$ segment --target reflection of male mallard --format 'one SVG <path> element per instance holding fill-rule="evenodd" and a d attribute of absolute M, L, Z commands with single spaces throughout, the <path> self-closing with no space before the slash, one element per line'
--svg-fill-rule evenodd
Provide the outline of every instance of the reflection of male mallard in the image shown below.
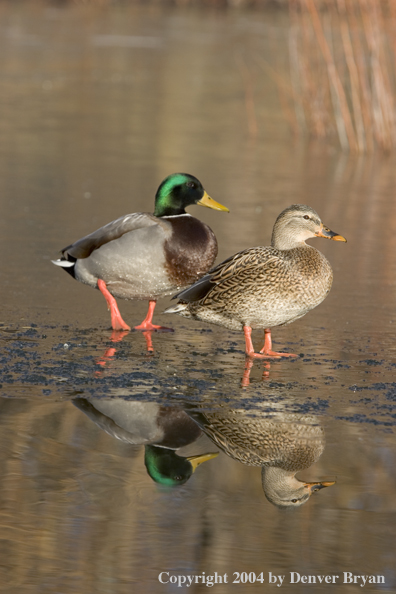
<path fill-rule="evenodd" d="M 155 481 L 161 484 L 173 486 L 185 483 L 200 464 L 218 455 L 218 453 L 210 453 L 186 457 L 178 456 L 175 450 L 192 443 L 198 439 L 202 432 L 195 422 L 181 408 L 160 406 L 159 404 L 118 399 L 95 399 L 89 400 L 79 397 L 72 402 L 103 430 L 110 435 L 128 444 L 145 446 L 145 463 L 149 476 Z"/>
<path fill-rule="evenodd" d="M 294 477 L 297 472 L 309 467 L 318 460 L 324 449 L 324 428 L 312 423 L 318 422 L 315 418 L 307 415 L 275 413 L 270 416 L 260 413 L 256 417 L 245 411 L 228 409 L 224 406 L 214 412 L 193 412 L 189 413 L 213 442 L 229 456 L 242 463 L 262 467 L 262 484 L 265 495 L 270 502 L 280 507 L 297 507 L 305 503 L 314 492 L 334 484 L 334 482 L 304 482 Z"/>

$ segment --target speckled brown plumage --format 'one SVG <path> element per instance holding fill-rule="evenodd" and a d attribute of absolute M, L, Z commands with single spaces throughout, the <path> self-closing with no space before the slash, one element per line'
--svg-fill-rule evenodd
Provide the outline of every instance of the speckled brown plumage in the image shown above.
<path fill-rule="evenodd" d="M 244 464 L 252 466 L 275 466 L 294 473 L 309 467 L 320 457 L 324 448 L 324 431 L 315 418 L 291 413 L 267 415 L 258 413 L 255 417 L 243 410 L 231 409 L 225 406 L 215 411 L 193 414 L 191 415 L 215 444 L 232 458 Z"/>
<path fill-rule="evenodd" d="M 306 483 L 294 477 L 297 472 L 309 467 L 317 461 L 324 449 L 325 442 L 323 429 L 314 416 L 289 413 L 274 413 L 268 415 L 259 411 L 254 415 L 243 410 L 231 409 L 224 405 L 214 411 L 194 412 L 189 413 L 213 442 L 230 457 L 246 465 L 261 467 L 263 489 L 267 498 L 274 504 L 281 507 L 297 507 L 307 501 L 312 493 L 327 486 L 331 486 L 334 482 L 322 482 Z"/>
<path fill-rule="evenodd" d="M 210 288 L 205 296 L 198 301 L 188 304 L 191 316 L 215 323 L 218 315 L 222 316 L 223 325 L 232 330 L 242 330 L 244 325 L 253 328 L 271 327 L 288 324 L 301 317 L 323 300 L 330 290 L 333 277 L 332 269 L 324 256 L 314 248 L 307 246 L 283 251 L 270 247 L 252 248 L 239 254 L 224 266 L 224 263 L 213 269 L 210 275 Z M 204 308 L 209 314 L 204 314 L 200 308 Z M 179 297 L 185 300 L 185 294 Z"/>
<path fill-rule="evenodd" d="M 332 284 L 333 274 L 331 267 L 324 255 L 315 248 L 305 243 L 306 239 L 317 236 L 340 241 L 346 241 L 343 237 L 331 231 L 324 226 L 316 212 L 308 206 L 300 205 L 293 205 L 280 214 L 274 226 L 271 246 L 250 248 L 236 254 L 218 265 L 191 287 L 177 295 L 179 301 L 178 305 L 167 309 L 167 313 L 177 313 L 182 316 L 221 325 L 232 330 L 244 329 L 247 343 L 246 353 L 252 356 L 279 356 L 282 354 L 271 352 L 270 327 L 286 325 L 300 318 L 323 301 L 329 292 Z M 253 353 L 249 344 L 251 328 L 264 328 L 267 334 L 265 346 L 261 354 Z"/>

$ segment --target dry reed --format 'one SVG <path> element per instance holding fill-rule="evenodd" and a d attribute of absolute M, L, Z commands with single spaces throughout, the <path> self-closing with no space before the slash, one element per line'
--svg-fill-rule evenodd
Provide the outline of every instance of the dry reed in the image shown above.
<path fill-rule="evenodd" d="M 264 8 L 268 7 L 272 8 L 278 6 L 283 7 L 287 6 L 288 0 L 51 0 L 53 4 L 70 4 L 98 6 L 106 6 L 125 3 L 145 5 L 144 4 L 171 6 L 205 6 L 215 8 Z"/>
<path fill-rule="evenodd" d="M 355 152 L 372 151 L 376 145 L 386 152 L 396 148 L 396 78 L 395 71 L 396 43 L 395 38 L 396 8 L 395 3 L 375 0 L 333 0 L 321 3 L 321 11 L 316 0 L 289 0 L 290 28 L 289 35 L 290 73 L 295 119 L 292 129 L 301 132 L 307 130 L 312 136 L 327 137 L 337 132 L 341 148 Z"/>

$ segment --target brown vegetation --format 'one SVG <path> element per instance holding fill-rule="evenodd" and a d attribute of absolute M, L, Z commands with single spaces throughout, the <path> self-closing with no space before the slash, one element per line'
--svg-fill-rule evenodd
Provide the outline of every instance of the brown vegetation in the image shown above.
<path fill-rule="evenodd" d="M 83 5 L 91 5 L 104 6 L 124 3 L 126 2 L 138 4 L 146 4 L 150 3 L 155 5 L 196 6 L 203 6 L 219 8 L 234 7 L 240 7 L 253 8 L 273 6 L 287 6 L 287 0 L 53 0 L 53 2 L 64 3 L 71 3 Z"/>
<path fill-rule="evenodd" d="M 395 50 L 396 3 L 371 0 L 336 0 L 321 3 L 322 10 L 318 11 L 318 3 L 313 0 L 290 0 L 290 33 L 289 38 L 291 93 L 295 109 L 295 128 L 300 131 L 307 130 L 312 136 L 327 137 L 336 131 L 343 149 L 358 152 L 372 151 L 375 145 L 388 152 L 396 147 L 395 92 Z"/>

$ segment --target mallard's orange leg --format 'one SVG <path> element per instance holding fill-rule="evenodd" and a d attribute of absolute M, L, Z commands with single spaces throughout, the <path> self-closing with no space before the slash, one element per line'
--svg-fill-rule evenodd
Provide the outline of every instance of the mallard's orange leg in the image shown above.
<path fill-rule="evenodd" d="M 271 329 L 264 329 L 264 345 L 260 352 L 261 353 L 268 357 L 277 357 L 275 358 L 284 357 L 297 357 L 298 355 L 290 353 L 276 352 L 272 351 L 272 346 Z"/>
<path fill-rule="evenodd" d="M 244 331 L 246 346 L 246 355 L 250 357 L 257 358 L 270 358 L 293 357 L 298 356 L 293 354 L 288 353 L 284 353 L 276 352 L 272 351 L 272 346 L 271 333 L 270 329 L 264 329 L 265 339 L 264 346 L 258 354 L 254 350 L 251 338 L 252 329 L 248 326 L 244 326 Z"/>
<path fill-rule="evenodd" d="M 134 327 L 135 330 L 149 331 L 154 330 L 158 330 L 169 331 L 173 332 L 173 329 L 157 325 L 152 324 L 152 320 L 156 304 L 156 300 L 149 300 L 149 306 L 148 311 L 146 317 L 140 325 Z"/>
<path fill-rule="evenodd" d="M 115 298 L 111 295 L 106 286 L 106 283 L 102 279 L 98 279 L 97 284 L 99 289 L 105 298 L 109 309 L 111 314 L 111 321 L 113 330 L 119 331 L 122 330 L 129 330 L 131 329 L 123 320 L 119 311 Z"/>
<path fill-rule="evenodd" d="M 260 353 L 255 353 L 251 338 L 252 328 L 248 326 L 244 326 L 244 331 L 246 347 L 246 355 L 253 358 L 280 358 L 280 354 L 276 353 L 272 354 L 271 350 L 268 352 L 265 350 L 266 344 Z M 269 335 L 269 339 L 271 342 L 271 338 Z"/>

